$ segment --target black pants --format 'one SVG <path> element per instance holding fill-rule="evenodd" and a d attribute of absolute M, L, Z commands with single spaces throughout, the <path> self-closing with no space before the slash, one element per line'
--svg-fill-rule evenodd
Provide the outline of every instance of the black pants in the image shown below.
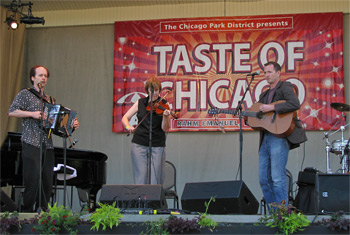
<path fill-rule="evenodd" d="M 23 212 L 29 212 L 33 211 L 33 207 L 36 202 L 36 206 L 35 211 L 39 206 L 39 189 L 40 153 L 40 149 L 31 145 L 22 142 L 22 156 L 23 168 L 24 184 L 25 188 L 23 200 Z M 53 181 L 54 155 L 54 149 L 46 149 L 45 145 L 43 145 L 43 154 L 42 161 L 43 159 L 42 170 L 42 187 L 41 208 L 46 209 L 48 206 L 49 201 L 52 190 Z"/>

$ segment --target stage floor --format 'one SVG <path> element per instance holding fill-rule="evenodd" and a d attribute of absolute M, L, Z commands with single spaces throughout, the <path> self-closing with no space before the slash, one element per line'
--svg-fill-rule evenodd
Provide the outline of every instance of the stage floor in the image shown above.
<path fill-rule="evenodd" d="M 259 222 L 259 219 L 264 215 L 246 215 L 242 214 L 226 215 L 212 215 L 211 213 L 210 217 L 215 221 L 219 223 L 255 223 Z M 170 214 L 156 214 L 158 215 L 150 214 L 145 215 L 133 214 L 123 214 L 122 222 L 137 222 L 154 221 L 162 218 L 164 219 L 170 216 Z M 316 222 L 324 219 L 330 218 L 330 215 L 306 215 L 308 219 L 312 222 Z M 20 220 L 33 218 L 38 213 L 19 213 L 19 218 Z M 188 215 L 190 214 L 181 214 L 175 215 L 186 219 L 193 219 L 199 215 L 194 214 Z M 350 220 L 350 215 L 347 214 L 343 216 Z"/>

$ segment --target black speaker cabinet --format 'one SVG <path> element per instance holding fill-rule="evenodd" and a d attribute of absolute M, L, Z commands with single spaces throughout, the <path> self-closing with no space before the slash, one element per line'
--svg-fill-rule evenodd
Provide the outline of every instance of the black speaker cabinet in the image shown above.
<path fill-rule="evenodd" d="M 317 186 L 318 198 L 318 212 L 322 213 L 327 212 L 337 212 L 339 211 L 350 212 L 349 200 L 350 190 L 350 175 L 346 174 L 318 174 Z"/>
<path fill-rule="evenodd" d="M 205 212 L 205 202 L 209 202 L 210 198 L 213 197 L 215 198 L 215 202 L 212 201 L 208 209 L 208 213 L 213 214 L 232 214 L 236 213 L 243 214 L 256 214 L 258 210 L 259 204 L 256 199 L 243 181 L 219 181 L 215 182 L 186 183 L 181 199 L 182 209 L 195 212 Z"/>
<path fill-rule="evenodd" d="M 167 208 L 164 193 L 161 185 L 138 185 L 134 184 L 132 185 L 103 185 L 101 190 L 100 201 L 102 203 L 113 204 L 113 202 L 116 202 L 119 208 L 150 208 L 154 209 Z"/>
<path fill-rule="evenodd" d="M 7 196 L 7 194 L 0 189 L 1 195 L 1 208 L 0 212 L 5 212 L 7 211 L 12 212 L 16 210 L 17 210 L 17 206 L 11 198 Z"/>

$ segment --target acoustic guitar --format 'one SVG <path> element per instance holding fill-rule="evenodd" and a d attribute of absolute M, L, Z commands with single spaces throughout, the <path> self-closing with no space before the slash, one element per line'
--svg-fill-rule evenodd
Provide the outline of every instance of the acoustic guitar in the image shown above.
<path fill-rule="evenodd" d="M 290 135 L 294 129 L 295 126 L 294 119 L 296 116 L 296 111 L 287 113 L 279 114 L 273 112 L 262 113 L 264 112 L 259 111 L 260 106 L 264 104 L 261 103 L 254 103 L 248 112 L 242 111 L 242 115 L 247 117 L 248 125 L 255 130 L 266 130 L 275 135 L 279 137 L 286 137 Z M 216 108 L 208 109 L 208 114 L 214 115 L 219 113 L 230 114 L 234 114 L 235 110 L 220 109 Z M 280 100 L 271 104 L 276 104 L 286 102 L 285 100 Z"/>

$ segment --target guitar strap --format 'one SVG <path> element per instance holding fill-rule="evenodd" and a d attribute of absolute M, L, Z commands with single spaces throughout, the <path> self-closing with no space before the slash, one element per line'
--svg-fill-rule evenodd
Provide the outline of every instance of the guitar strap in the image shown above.
<path fill-rule="evenodd" d="M 48 95 L 49 99 L 46 98 L 48 97 L 43 96 L 37 91 L 33 88 L 27 88 L 28 92 L 29 91 L 39 98 L 42 99 L 47 103 L 51 104 L 55 104 L 56 100 L 53 97 L 49 96 Z"/>

